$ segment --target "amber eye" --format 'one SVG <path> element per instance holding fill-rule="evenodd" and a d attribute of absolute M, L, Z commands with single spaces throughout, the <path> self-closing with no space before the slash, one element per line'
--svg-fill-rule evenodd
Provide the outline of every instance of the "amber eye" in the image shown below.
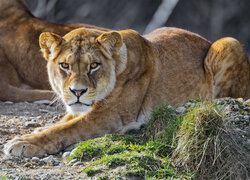
<path fill-rule="evenodd" d="M 59 63 L 61 68 L 64 70 L 69 70 L 69 64 L 62 62 L 64 63 Z"/>
<path fill-rule="evenodd" d="M 93 70 L 98 68 L 100 64 L 100 63 L 93 62 L 95 63 L 91 63 L 90 66 L 90 70 Z"/>

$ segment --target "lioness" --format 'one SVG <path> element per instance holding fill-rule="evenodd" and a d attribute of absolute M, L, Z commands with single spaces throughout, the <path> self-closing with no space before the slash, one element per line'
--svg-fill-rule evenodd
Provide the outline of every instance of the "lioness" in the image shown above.
<path fill-rule="evenodd" d="M 72 30 L 81 27 L 98 28 L 102 30 L 106 29 L 83 24 L 61 24 L 51 23 L 34 17 L 29 11 L 22 0 L 0 0 L 0 101 L 5 101 L 7 100 L 16 102 L 21 101 L 33 101 L 41 99 L 51 99 L 53 92 L 48 90 L 50 89 L 47 75 L 46 64 L 40 52 L 38 39 L 40 34 L 45 31 L 54 32 L 63 35 Z"/>
<path fill-rule="evenodd" d="M 52 33 L 45 32 L 40 35 L 40 46 L 44 56 L 48 62 L 47 67 L 50 83 L 53 89 L 62 100 L 67 108 L 67 113 L 61 121 L 52 126 L 41 129 L 37 132 L 12 139 L 5 146 L 4 150 L 6 154 L 29 157 L 55 153 L 73 143 L 115 132 L 123 133 L 130 129 L 137 129 L 149 120 L 151 112 L 159 105 L 169 102 L 174 105 L 185 103 L 188 99 L 204 98 L 209 99 L 227 96 L 236 97 L 248 97 L 249 66 L 246 54 L 238 41 L 232 38 L 223 38 L 211 44 L 200 36 L 184 30 L 173 28 L 164 28 L 158 29 L 142 37 L 134 31 L 128 30 L 105 32 L 82 28 L 70 32 L 63 37 Z"/>

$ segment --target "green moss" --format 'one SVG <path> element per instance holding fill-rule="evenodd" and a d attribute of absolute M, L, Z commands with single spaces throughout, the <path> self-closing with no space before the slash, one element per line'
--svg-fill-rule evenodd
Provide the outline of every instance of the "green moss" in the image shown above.
<path fill-rule="evenodd" d="M 98 173 L 103 172 L 99 169 L 94 169 L 93 167 L 89 167 L 85 169 L 84 168 L 84 172 L 89 176 L 93 176 Z"/>
<path fill-rule="evenodd" d="M 100 157 L 104 154 L 103 153 L 105 146 L 101 144 L 96 142 L 96 140 L 90 140 L 88 141 L 84 141 L 79 143 L 76 150 L 72 156 L 71 155 L 70 159 L 74 159 L 76 158 L 82 160 L 90 160 L 94 157 Z"/>
<path fill-rule="evenodd" d="M 162 106 L 155 110 L 149 123 L 141 131 L 131 132 L 125 135 L 115 134 L 110 134 L 100 138 L 79 143 L 75 152 L 71 159 L 76 158 L 85 161 L 93 158 L 96 160 L 87 162 L 85 164 L 86 169 L 83 171 L 89 176 L 95 175 L 107 177 L 110 171 L 114 170 L 116 171 L 111 173 L 113 177 L 108 177 L 112 179 L 121 176 L 134 176 L 139 178 L 152 177 L 158 179 L 166 179 L 169 177 L 173 178 L 180 177 L 170 166 L 169 157 L 175 146 L 173 140 L 180 126 L 182 119 L 173 107 L 168 105 Z M 97 168 L 100 171 L 96 171 L 93 167 Z"/>

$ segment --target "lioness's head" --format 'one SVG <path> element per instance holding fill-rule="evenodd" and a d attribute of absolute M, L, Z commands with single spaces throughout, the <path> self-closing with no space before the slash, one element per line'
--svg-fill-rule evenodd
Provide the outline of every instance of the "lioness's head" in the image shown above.
<path fill-rule="evenodd" d="M 84 113 L 91 110 L 92 105 L 98 101 L 103 99 L 111 93 L 116 83 L 116 78 L 126 67 L 127 56 L 126 47 L 120 33 L 116 31 L 108 32 L 103 32 L 94 30 L 82 29 L 78 29 L 70 32 L 63 37 L 53 33 L 46 32 L 41 34 L 39 40 L 40 45 L 43 55 L 48 62 L 47 67 L 50 83 L 53 89 L 63 101 L 67 107 L 67 111 L 75 114 Z"/>

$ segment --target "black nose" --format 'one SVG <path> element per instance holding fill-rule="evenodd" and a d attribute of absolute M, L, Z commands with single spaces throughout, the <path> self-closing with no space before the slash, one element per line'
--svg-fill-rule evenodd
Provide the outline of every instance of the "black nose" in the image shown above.
<path fill-rule="evenodd" d="M 75 96 L 79 97 L 85 93 L 87 92 L 88 88 L 84 89 L 80 89 L 78 90 L 69 88 L 69 89 Z"/>

